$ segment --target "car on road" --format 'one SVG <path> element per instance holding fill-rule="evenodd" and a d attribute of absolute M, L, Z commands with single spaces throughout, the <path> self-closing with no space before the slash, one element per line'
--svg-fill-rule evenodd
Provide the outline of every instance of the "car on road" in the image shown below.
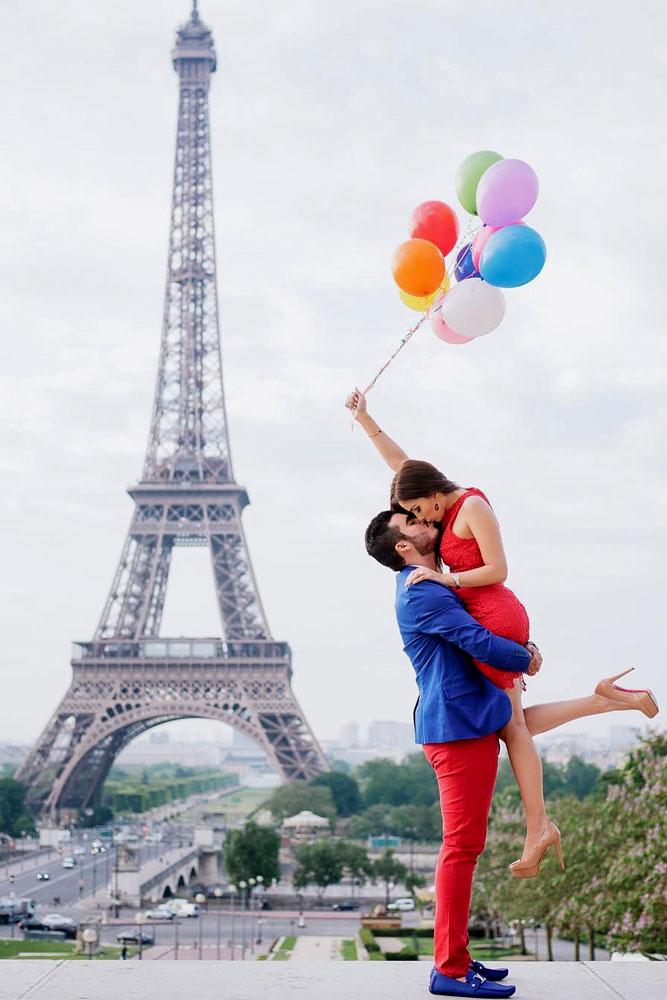
<path fill-rule="evenodd" d="M 118 933 L 116 938 L 119 943 L 132 944 L 138 945 L 141 939 L 142 946 L 147 945 L 153 945 L 155 942 L 155 935 L 148 930 L 138 929 L 129 929 Z"/>
<path fill-rule="evenodd" d="M 62 922 L 57 922 L 49 921 L 36 917 L 31 917 L 22 921 L 19 925 L 24 932 L 35 931 L 57 931 L 63 933 L 66 938 L 74 940 L 77 934 L 78 926 L 74 921 L 68 921 L 65 917 Z"/>
<path fill-rule="evenodd" d="M 38 872 L 37 875 L 37 880 L 42 881 L 48 881 L 50 878 L 50 874 L 47 872 Z"/>
<path fill-rule="evenodd" d="M 0 897 L 0 923 L 5 924 L 19 923 L 22 920 L 33 917 L 36 907 L 35 901 L 29 898 L 18 898 L 9 896 L 7 897 Z"/>
<path fill-rule="evenodd" d="M 411 897 L 402 897 L 404 898 L 399 898 L 394 901 L 389 903 L 387 907 L 388 911 L 394 911 L 407 912 L 415 910 L 415 900 Z"/>
<path fill-rule="evenodd" d="M 199 905 L 188 900 L 180 899 L 172 899 L 167 904 L 176 917 L 198 917 L 202 908 Z"/>
<path fill-rule="evenodd" d="M 77 923 L 73 918 L 62 915 L 58 913 L 49 913 L 40 918 L 45 923 L 53 925 L 67 925 L 76 927 Z"/>
<path fill-rule="evenodd" d="M 342 900 L 332 904 L 332 910 L 337 911 L 353 911 L 359 909 L 359 904 L 357 900 L 348 899 L 346 900 Z"/>
<path fill-rule="evenodd" d="M 77 862 L 75 857 L 71 856 L 66 856 L 68 857 L 63 858 L 62 865 L 63 869 L 67 870 L 72 869 L 76 866 Z"/>
<path fill-rule="evenodd" d="M 149 919 L 155 920 L 166 919 L 172 920 L 175 915 L 174 910 L 167 905 L 159 905 L 156 907 L 145 911 L 145 916 Z"/>

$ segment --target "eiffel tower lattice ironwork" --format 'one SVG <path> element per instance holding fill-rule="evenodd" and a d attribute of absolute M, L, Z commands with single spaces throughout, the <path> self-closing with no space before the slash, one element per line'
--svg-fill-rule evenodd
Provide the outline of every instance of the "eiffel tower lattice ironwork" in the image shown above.
<path fill-rule="evenodd" d="M 257 742 L 285 779 L 309 778 L 329 768 L 291 689 L 291 653 L 287 643 L 272 640 L 255 581 L 240 517 L 249 497 L 234 480 L 226 420 L 219 341 L 208 106 L 209 77 L 217 65 L 210 29 L 201 21 L 195 2 L 188 22 L 178 30 L 172 61 L 180 82 L 168 267 L 160 358 L 149 440 L 141 482 L 128 491 L 135 506 L 125 546 L 93 640 L 75 644 L 72 684 L 16 776 L 28 786 L 28 800 L 53 817 L 92 806 L 115 757 L 135 736 L 163 722 L 190 717 L 223 720 Z M 209 546 L 224 639 L 168 639 L 159 634 L 172 551 L 175 545 Z"/>

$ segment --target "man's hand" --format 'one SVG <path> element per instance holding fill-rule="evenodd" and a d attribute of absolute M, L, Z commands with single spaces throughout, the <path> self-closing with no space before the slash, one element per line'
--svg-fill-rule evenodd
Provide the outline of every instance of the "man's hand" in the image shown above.
<path fill-rule="evenodd" d="M 525 647 L 531 655 L 531 660 L 527 672 L 529 676 L 533 676 L 539 672 L 543 662 L 542 656 L 538 648 L 534 643 L 529 641 Z"/>

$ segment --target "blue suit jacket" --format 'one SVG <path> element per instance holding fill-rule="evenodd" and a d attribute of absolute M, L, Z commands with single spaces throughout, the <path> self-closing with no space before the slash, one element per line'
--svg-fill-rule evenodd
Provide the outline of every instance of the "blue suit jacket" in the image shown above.
<path fill-rule="evenodd" d="M 524 647 L 492 634 L 468 614 L 453 591 L 432 581 L 424 581 L 405 589 L 405 581 L 414 567 L 408 566 L 397 574 L 396 614 L 405 650 L 415 670 L 419 696 L 414 714 L 415 742 L 419 744 L 443 742 L 480 737 L 500 730 L 511 718 L 511 703 L 507 695 L 484 676 L 471 662 L 471 657 L 503 670 L 522 672 L 527 670 L 531 657 Z"/>

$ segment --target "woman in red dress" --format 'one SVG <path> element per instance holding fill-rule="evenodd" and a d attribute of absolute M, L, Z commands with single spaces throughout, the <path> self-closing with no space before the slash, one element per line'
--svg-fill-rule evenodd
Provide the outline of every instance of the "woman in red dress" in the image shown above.
<path fill-rule="evenodd" d="M 367 411 L 364 395 L 357 388 L 346 404 L 385 460 L 396 474 L 392 483 L 391 498 L 392 508 L 406 512 L 418 520 L 442 525 L 440 555 L 449 572 L 437 572 L 424 567 L 416 568 L 407 578 L 406 587 L 428 578 L 455 590 L 470 614 L 492 632 L 523 645 L 529 643 L 530 625 L 526 609 L 504 582 L 507 577 L 507 564 L 498 522 L 485 495 L 477 488 L 462 489 L 428 463 L 409 459 L 405 452 L 382 431 Z M 501 732 L 523 801 L 527 831 L 522 858 L 510 864 L 510 870 L 516 877 L 528 877 L 538 874 L 541 859 L 550 846 L 554 845 L 562 862 L 559 830 L 547 817 L 544 803 L 541 759 L 533 740 L 533 735 L 550 730 L 576 718 L 623 709 L 639 710 L 649 717 L 656 716 L 658 708 L 651 691 L 626 691 L 613 684 L 621 675 L 601 681 L 591 696 L 522 709 L 521 695 L 525 687 L 522 677 L 476 662 L 476 666 L 490 681 L 505 690 L 512 703 L 512 718 Z"/>

